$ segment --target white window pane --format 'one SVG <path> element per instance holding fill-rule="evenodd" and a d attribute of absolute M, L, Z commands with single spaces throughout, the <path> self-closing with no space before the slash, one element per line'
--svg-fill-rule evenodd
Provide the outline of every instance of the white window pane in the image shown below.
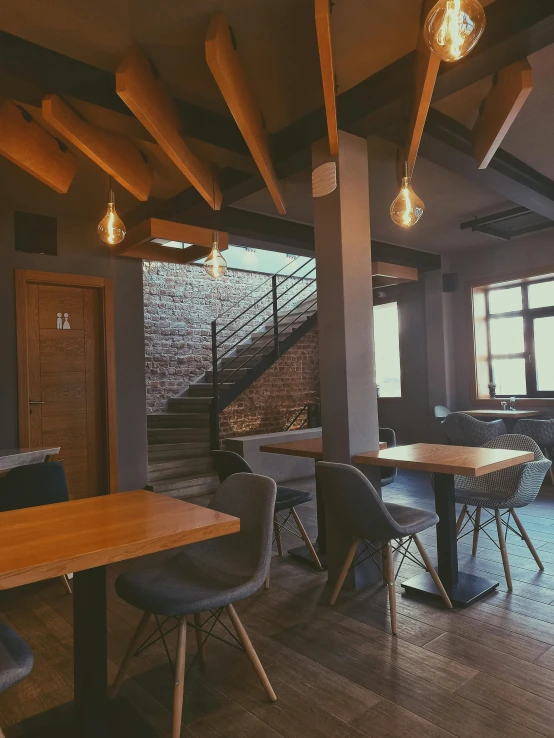
<path fill-rule="evenodd" d="M 374 306 L 374 342 L 376 382 L 379 388 L 379 397 L 401 397 L 401 381 L 398 306 L 395 302 Z"/>
<path fill-rule="evenodd" d="M 497 386 L 496 391 L 496 395 L 526 395 L 525 358 L 517 358 L 515 359 L 495 359 L 492 363 L 494 380 Z"/>
<path fill-rule="evenodd" d="M 537 308 L 554 306 L 554 281 L 530 284 L 528 288 L 528 300 L 530 309 Z"/>
<path fill-rule="evenodd" d="M 536 368 L 537 388 L 540 391 L 549 391 L 554 390 L 554 317 L 535 318 L 534 323 L 535 353 Z"/>
<path fill-rule="evenodd" d="M 524 352 L 524 342 L 523 317 L 512 317 L 508 318 L 491 319 L 489 323 L 490 331 L 491 355 L 505 354 L 515 354 Z"/>
<path fill-rule="evenodd" d="M 494 314 L 522 310 L 522 291 L 520 286 L 510 288 L 498 289 L 489 291 L 489 313 Z"/>

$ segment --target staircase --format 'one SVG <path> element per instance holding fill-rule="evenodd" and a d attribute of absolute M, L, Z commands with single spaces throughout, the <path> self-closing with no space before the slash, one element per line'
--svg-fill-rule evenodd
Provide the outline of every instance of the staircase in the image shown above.
<path fill-rule="evenodd" d="M 183 390 L 180 396 L 169 399 L 167 412 L 148 414 L 148 482 L 156 492 L 184 499 L 210 494 L 218 487 L 218 480 L 211 463 L 211 449 L 219 447 L 219 414 L 317 323 L 317 300 L 315 278 L 315 261 L 311 258 L 288 275 L 280 273 L 271 277 L 245 297 L 227 308 L 223 317 L 212 322 L 212 368 Z"/>

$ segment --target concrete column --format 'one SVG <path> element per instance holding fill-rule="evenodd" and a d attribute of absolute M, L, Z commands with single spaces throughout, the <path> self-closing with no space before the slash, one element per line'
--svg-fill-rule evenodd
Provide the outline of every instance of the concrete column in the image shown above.
<path fill-rule="evenodd" d="M 320 198 L 314 198 L 314 218 L 317 273 L 319 353 L 324 460 L 350 464 L 353 454 L 378 449 L 378 417 L 373 348 L 373 310 L 367 140 L 339 131 L 339 152 L 336 158 L 338 184 L 335 192 Z M 329 580 L 334 581 L 344 559 L 345 551 L 351 542 L 329 519 L 327 523 Z M 357 585 L 376 580 L 380 575 L 367 563 L 356 568 L 353 584 Z M 313 169 L 330 160 L 327 140 L 314 144 L 312 151 Z M 379 491 L 379 474 L 371 466 L 363 469 Z"/>

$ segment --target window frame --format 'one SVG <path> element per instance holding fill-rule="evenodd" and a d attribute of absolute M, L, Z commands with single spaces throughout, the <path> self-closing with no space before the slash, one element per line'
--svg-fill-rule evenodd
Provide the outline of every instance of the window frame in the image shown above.
<path fill-rule="evenodd" d="M 486 361 L 486 374 L 488 383 L 493 381 L 492 363 L 494 359 L 524 358 L 525 365 L 526 394 L 512 395 L 496 394 L 496 399 L 513 396 L 523 400 L 554 400 L 554 390 L 538 391 L 534 335 L 534 319 L 545 317 L 554 317 L 554 306 L 538 308 L 529 308 L 528 287 L 536 284 L 550 282 L 554 285 L 554 273 L 550 269 L 548 273 L 484 285 L 476 285 L 472 288 L 473 324 L 473 351 L 475 371 L 475 400 L 486 399 L 483 386 L 484 367 L 479 365 Z M 523 317 L 524 344 L 523 351 L 510 354 L 492 354 L 491 348 L 490 325 L 491 321 L 511 317 Z M 490 314 L 490 292 L 519 287 L 522 291 L 522 309 Z M 479 356 L 478 339 L 479 324 L 486 329 L 486 351 Z"/>
<path fill-rule="evenodd" d="M 372 324 L 373 335 L 372 337 L 374 349 L 374 367 L 376 383 L 377 385 L 377 369 L 375 355 L 375 308 L 396 303 L 398 319 L 398 351 L 400 371 L 400 395 L 394 396 L 383 396 L 378 394 L 378 401 L 397 402 L 403 400 L 405 395 L 404 380 L 404 369 L 402 359 L 402 332 L 400 302 L 397 297 L 387 297 L 387 299 L 374 301 L 373 308 L 373 319 Z"/>

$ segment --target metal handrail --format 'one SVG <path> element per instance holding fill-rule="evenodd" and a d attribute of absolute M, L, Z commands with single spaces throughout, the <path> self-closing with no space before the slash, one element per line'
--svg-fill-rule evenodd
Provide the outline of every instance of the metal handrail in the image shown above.
<path fill-rule="evenodd" d="M 241 302 L 251 296 L 255 291 L 259 289 L 264 285 L 273 280 L 273 278 L 280 275 L 283 270 L 289 266 L 287 263 L 277 273 L 269 277 L 256 287 L 247 295 L 241 298 L 225 308 L 226 313 Z M 270 289 L 266 294 L 259 298 L 253 305 L 249 305 L 244 311 L 237 316 L 233 317 L 230 321 L 218 329 L 219 333 L 237 320 L 267 295 L 272 294 Z M 312 258 L 298 267 L 292 274 L 286 275 L 284 281 L 293 277 L 304 267 L 316 260 Z"/>

